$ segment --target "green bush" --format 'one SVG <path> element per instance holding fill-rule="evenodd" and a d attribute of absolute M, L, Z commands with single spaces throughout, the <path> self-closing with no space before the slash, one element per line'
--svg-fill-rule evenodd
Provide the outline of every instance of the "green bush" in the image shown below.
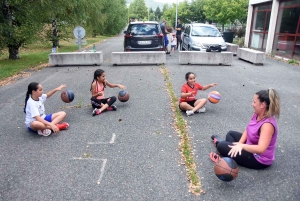
<path fill-rule="evenodd" d="M 236 43 L 240 46 L 238 47 L 244 47 L 245 37 L 240 37 L 242 38 L 238 38 L 238 42 Z"/>

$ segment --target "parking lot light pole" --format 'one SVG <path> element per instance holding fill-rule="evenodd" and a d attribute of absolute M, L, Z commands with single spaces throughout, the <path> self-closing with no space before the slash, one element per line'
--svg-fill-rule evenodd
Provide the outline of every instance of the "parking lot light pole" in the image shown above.
<path fill-rule="evenodd" d="M 178 0 L 177 0 L 176 7 L 176 12 L 175 25 L 175 30 L 177 26 L 178 10 Z"/>

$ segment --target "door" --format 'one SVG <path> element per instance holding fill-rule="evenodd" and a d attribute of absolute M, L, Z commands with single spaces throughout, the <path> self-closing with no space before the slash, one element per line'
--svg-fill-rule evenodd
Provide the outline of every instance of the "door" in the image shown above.
<path fill-rule="evenodd" d="M 182 41 L 183 39 L 182 45 L 185 50 L 188 50 L 188 46 L 190 39 L 189 40 L 190 31 L 191 27 L 189 26 L 187 26 L 183 34 L 183 36 Z"/>

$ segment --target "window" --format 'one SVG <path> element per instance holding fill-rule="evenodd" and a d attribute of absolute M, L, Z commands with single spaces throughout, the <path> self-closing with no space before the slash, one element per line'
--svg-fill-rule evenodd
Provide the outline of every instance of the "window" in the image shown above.
<path fill-rule="evenodd" d="M 276 27 L 275 39 L 273 45 L 273 52 L 278 55 L 285 57 L 291 58 L 295 57 L 299 57 L 300 49 L 300 40 L 299 42 L 300 34 L 300 0 L 292 0 L 290 1 L 281 1 L 280 6 Z"/>
<path fill-rule="evenodd" d="M 158 24 L 132 24 L 129 29 L 128 31 L 133 34 L 138 35 L 155 35 L 159 33 Z"/>
<path fill-rule="evenodd" d="M 295 8 L 290 8 L 280 9 L 278 16 L 282 19 L 281 20 L 280 26 L 277 26 L 277 28 L 276 32 L 283 33 L 288 33 L 295 34 L 297 29 L 298 20 L 300 13 L 300 7 L 293 7 Z"/>
<path fill-rule="evenodd" d="M 267 39 L 269 27 L 271 11 L 272 6 L 272 2 L 269 2 L 271 3 L 257 5 L 254 7 L 251 32 L 251 37 L 249 42 L 249 46 L 252 48 L 260 50 L 265 50 L 266 46 Z"/>

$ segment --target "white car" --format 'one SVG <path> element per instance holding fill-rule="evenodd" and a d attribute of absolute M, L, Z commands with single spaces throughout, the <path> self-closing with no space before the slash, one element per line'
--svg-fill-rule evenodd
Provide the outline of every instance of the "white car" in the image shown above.
<path fill-rule="evenodd" d="M 213 51 L 219 51 L 217 52 L 225 51 L 227 50 L 227 46 L 221 34 L 217 28 L 215 26 L 207 24 L 198 23 L 194 23 L 186 26 L 184 33 L 182 35 L 182 40 L 181 49 L 182 51 L 186 50 L 191 51 L 204 51 L 208 52 Z"/>

